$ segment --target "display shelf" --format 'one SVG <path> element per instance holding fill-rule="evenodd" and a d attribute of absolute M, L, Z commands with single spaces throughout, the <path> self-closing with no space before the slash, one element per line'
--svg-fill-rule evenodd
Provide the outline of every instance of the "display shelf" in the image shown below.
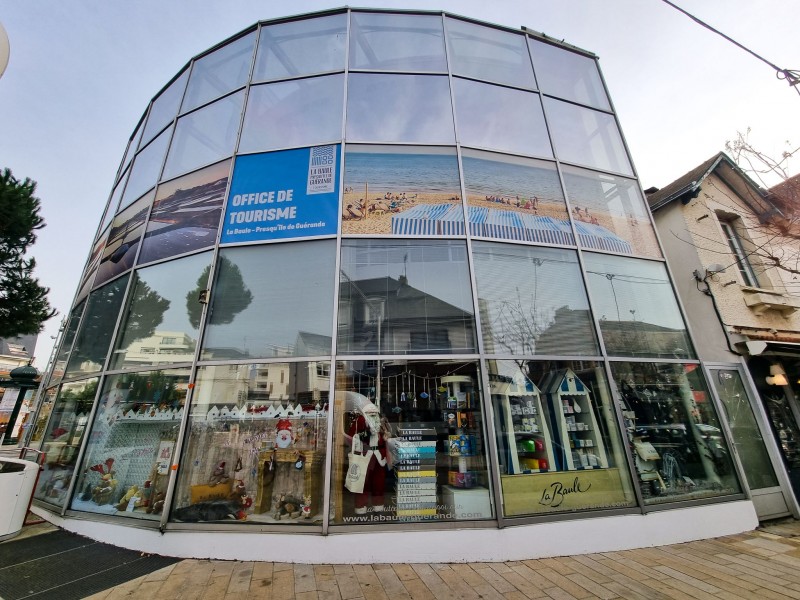
<path fill-rule="evenodd" d="M 539 473 L 547 472 L 553 468 L 554 460 L 548 427 L 543 413 L 540 392 L 533 383 L 519 384 L 509 380 L 495 381 L 490 382 L 493 405 L 503 432 L 503 459 L 508 475 Z"/>
<path fill-rule="evenodd" d="M 453 375 L 442 377 L 441 382 L 446 390 L 446 407 L 443 415 L 446 428 L 446 451 L 447 485 L 457 489 L 478 488 L 482 486 L 485 467 L 482 439 L 482 431 L 481 414 L 477 399 L 474 380 L 470 376 Z"/>
<path fill-rule="evenodd" d="M 548 416 L 555 435 L 558 448 L 556 452 L 556 467 L 560 470 L 587 470 L 609 467 L 604 440 L 600 436 L 591 394 L 589 390 L 571 369 L 565 369 L 550 373 L 541 386 L 546 396 Z"/>

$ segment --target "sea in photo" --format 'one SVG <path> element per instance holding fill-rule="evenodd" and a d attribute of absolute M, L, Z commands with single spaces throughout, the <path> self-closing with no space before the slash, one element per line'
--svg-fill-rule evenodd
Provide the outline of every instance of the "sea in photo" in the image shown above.
<path fill-rule="evenodd" d="M 346 234 L 359 234 L 392 233 L 392 221 L 394 217 L 421 205 L 438 207 L 434 210 L 446 212 L 461 204 L 458 162 L 454 152 L 427 153 L 410 151 L 406 152 L 347 152 L 345 158 L 344 193 L 342 207 L 342 232 Z M 463 212 L 456 209 L 454 213 L 463 223 Z"/>

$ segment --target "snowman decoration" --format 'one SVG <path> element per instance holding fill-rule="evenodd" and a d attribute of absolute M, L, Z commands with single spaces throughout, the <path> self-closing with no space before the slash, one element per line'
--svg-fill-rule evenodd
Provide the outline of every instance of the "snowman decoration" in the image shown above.
<path fill-rule="evenodd" d="M 292 426 L 290 419 L 280 419 L 277 424 L 277 429 L 276 433 L 275 446 L 281 449 L 285 449 L 291 446 L 293 441 Z"/>

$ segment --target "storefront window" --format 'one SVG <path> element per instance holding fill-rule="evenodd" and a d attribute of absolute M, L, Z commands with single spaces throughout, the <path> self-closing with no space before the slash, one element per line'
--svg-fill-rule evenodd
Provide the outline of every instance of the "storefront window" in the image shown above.
<path fill-rule="evenodd" d="M 465 243 L 461 241 L 419 240 L 362 240 L 350 239 L 342 241 L 338 322 L 338 352 L 348 354 L 388 354 L 471 353 L 476 351 L 474 312 L 471 295 Z"/>
<path fill-rule="evenodd" d="M 457 156 L 454 148 L 396 146 L 362 146 L 349 144 L 345 157 L 344 194 L 342 204 L 342 234 L 446 235 L 464 235 L 464 212 L 460 197 L 460 185 Z"/>
<path fill-rule="evenodd" d="M 572 214 L 578 234 L 579 244 L 585 248 L 660 258 L 662 255 L 637 181 L 569 166 L 562 165 L 565 187 L 572 209 Z"/>
<path fill-rule="evenodd" d="M 400 71 L 447 71 L 441 17 L 430 15 L 405 15 L 378 13 L 352 13 L 349 62 L 351 69 L 366 69 Z"/>
<path fill-rule="evenodd" d="M 98 286 L 128 270 L 133 267 L 136 255 L 145 227 L 145 223 L 156 191 L 152 191 L 117 215 L 112 223 L 94 282 L 93 286 Z"/>
<path fill-rule="evenodd" d="M 191 362 L 194 358 L 197 337 L 203 305 L 198 301 L 201 294 L 208 286 L 210 253 L 206 252 L 197 255 L 138 270 L 133 281 L 126 308 L 121 321 L 109 369 L 114 369 L 170 363 Z"/>
<path fill-rule="evenodd" d="M 111 340 L 128 283 L 128 276 L 126 275 L 95 291 L 89 297 L 87 309 L 71 353 L 65 377 L 72 377 L 99 372 L 105 364 Z"/>
<path fill-rule="evenodd" d="M 459 133 L 459 141 L 465 145 L 535 156 L 552 157 L 553 154 L 543 116 L 540 98 L 538 94 L 458 78 L 454 78 L 455 102 Z"/>
<path fill-rule="evenodd" d="M 545 97 L 544 103 L 549 125 L 557 155 L 560 160 L 599 169 L 634 176 L 616 121 L 612 115 Z"/>
<path fill-rule="evenodd" d="M 347 31 L 347 13 L 266 26 L 261 28 L 253 81 L 285 78 L 344 69 Z"/>
<path fill-rule="evenodd" d="M 194 62 L 185 96 L 182 105 L 182 112 L 186 112 L 242 86 L 246 83 L 249 76 L 255 40 L 255 32 L 236 40 Z"/>
<path fill-rule="evenodd" d="M 469 207 L 469 222 L 470 232 L 473 236 L 497 238 L 551 244 L 575 245 L 558 174 L 553 163 L 544 161 L 465 149 L 461 153 L 465 186 Z"/>
<path fill-rule="evenodd" d="M 146 519 L 159 519 L 163 509 L 172 460 L 188 388 L 189 368 L 164 371 L 151 371 L 110 376 L 105 382 L 89 437 L 80 475 L 70 507 L 75 510 Z"/>
<path fill-rule="evenodd" d="M 153 101 L 142 137 L 141 144 L 143 146 L 147 144 L 158 132 L 174 119 L 182 100 L 186 86 L 189 70 L 185 71 L 171 84 Z"/>
<path fill-rule="evenodd" d="M 162 133 L 135 157 L 123 195 L 119 209 L 125 208 L 150 189 L 154 187 L 161 173 L 165 155 L 172 135 L 172 126 Z"/>
<path fill-rule="evenodd" d="M 715 408 L 698 364 L 612 362 L 611 366 L 612 374 L 621 396 L 623 415 L 639 481 L 647 505 L 740 493 L 741 490 Z"/>
<path fill-rule="evenodd" d="M 485 352 L 492 354 L 533 355 L 599 355 L 599 349 L 575 251 L 506 244 L 474 242 L 473 254 Z"/>
<path fill-rule="evenodd" d="M 375 142 L 405 142 L 410 143 L 453 144 L 455 139 L 448 80 L 446 76 L 354 73 L 349 76 L 347 110 L 347 138 L 352 141 Z"/>
<path fill-rule="evenodd" d="M 284 148 L 309 146 L 341 140 L 342 132 L 342 112 L 344 88 L 344 78 L 341 74 L 255 86 L 250 88 L 239 148 L 239 152 L 256 152 Z"/>
<path fill-rule="evenodd" d="M 138 258 L 138 264 L 150 262 L 212 246 L 216 241 L 230 170 L 230 161 L 224 161 L 159 186 L 147 227 L 141 252 Z"/>
<path fill-rule="evenodd" d="M 437 362 L 368 360 L 338 363 L 335 403 L 334 451 L 331 496 L 331 521 L 337 524 L 384 524 L 403 522 L 477 520 L 493 518 L 494 514 L 489 484 L 478 369 L 476 363 L 452 361 Z"/>
<path fill-rule="evenodd" d="M 590 295 L 608 355 L 647 357 L 680 358 L 694 358 L 694 351 L 663 263 L 587 252 L 583 254 Z"/>
<path fill-rule="evenodd" d="M 602 364 L 592 361 L 489 361 L 489 377 L 502 489 L 504 513 L 506 517 L 580 510 L 629 507 L 636 504 L 622 442 Z"/>
<path fill-rule="evenodd" d="M 610 107 L 600 76 L 595 59 L 562 49 L 552 45 L 529 38 L 528 42 L 533 60 L 537 79 L 541 92 L 609 111 Z"/>
<path fill-rule="evenodd" d="M 459 20 L 448 18 L 446 23 L 452 70 L 454 74 L 521 87 L 532 88 L 536 86 L 530 59 L 524 37 L 517 34 Z"/>
<path fill-rule="evenodd" d="M 168 179 L 207 164 L 217 161 L 233 154 L 242 112 L 245 91 L 240 91 L 219 100 L 194 112 L 180 118 L 177 123 L 174 136 L 164 170 L 163 179 Z"/>
<path fill-rule="evenodd" d="M 331 354 L 336 243 L 332 240 L 229 248 L 221 251 L 202 353 L 202 360 L 265 358 L 279 356 L 317 356 Z"/>
<path fill-rule="evenodd" d="M 245 365 L 208 366 L 200 368 L 193 393 L 189 430 L 171 520 L 183 522 L 216 521 L 242 521 L 253 524 L 320 525 L 322 518 L 324 471 L 329 409 L 330 362 L 283 362 Z"/>
<path fill-rule="evenodd" d="M 63 506 L 66 501 L 66 497 L 74 472 L 80 446 L 97 390 L 99 378 L 94 377 L 86 380 L 63 384 L 53 407 L 52 413 L 40 448 L 45 455 L 44 464 L 34 494 L 35 498 L 57 506 Z"/>
<path fill-rule="evenodd" d="M 71 312 L 65 328 L 61 343 L 48 384 L 54 384 L 61 380 L 66 370 L 68 360 L 77 331 L 86 303 L 82 300 Z"/>
<path fill-rule="evenodd" d="M 53 386 L 44 392 L 38 414 L 36 416 L 36 420 L 33 426 L 33 430 L 27 443 L 31 447 L 37 449 L 41 446 L 49 419 L 52 412 L 58 389 L 58 386 Z"/>

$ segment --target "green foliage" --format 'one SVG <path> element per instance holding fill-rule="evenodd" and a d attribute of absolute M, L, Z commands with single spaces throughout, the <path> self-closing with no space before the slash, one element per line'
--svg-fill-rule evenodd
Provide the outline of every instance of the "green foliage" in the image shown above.
<path fill-rule="evenodd" d="M 36 231 L 44 227 L 44 220 L 39 216 L 40 202 L 34 195 L 36 183 L 27 178 L 21 182 L 15 178 L 9 169 L 4 169 L 0 175 L 0 337 L 4 338 L 27 334 L 35 334 L 41 331 L 44 322 L 55 314 L 47 299 L 48 288 L 41 286 L 33 274 L 35 259 L 25 257 L 26 249 L 36 241 Z"/>
<path fill-rule="evenodd" d="M 251 291 L 246 286 L 239 267 L 228 259 L 223 256 L 219 261 L 217 281 L 215 286 L 214 299 L 210 320 L 210 324 L 230 324 L 238 314 L 249 306 L 253 298 Z M 188 293 L 186 297 L 186 304 L 190 322 L 194 328 L 199 327 L 202 311 L 202 305 L 198 300 L 200 295 L 206 288 L 210 271 L 210 266 L 203 271 L 198 279 L 196 288 Z"/>

